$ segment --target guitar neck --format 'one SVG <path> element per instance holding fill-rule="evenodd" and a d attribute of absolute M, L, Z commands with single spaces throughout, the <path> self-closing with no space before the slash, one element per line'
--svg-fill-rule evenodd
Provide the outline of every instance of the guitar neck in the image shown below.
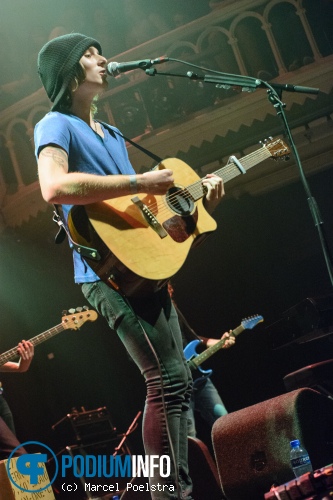
<path fill-rule="evenodd" d="M 60 324 L 36 336 L 29 340 L 34 346 L 39 344 L 45 341 L 66 329 L 66 327 L 62 324 Z M 7 362 L 15 359 L 18 357 L 17 346 L 5 352 L 0 355 L 0 367 Z"/>
<path fill-rule="evenodd" d="M 261 148 L 245 156 L 238 161 L 244 169 L 246 171 L 259 163 L 272 156 L 269 150 L 265 147 L 261 147 Z M 225 183 L 243 173 L 239 168 L 234 161 L 230 161 L 227 165 L 214 172 L 214 174 L 222 178 Z M 205 188 L 200 180 L 187 187 L 186 189 L 191 196 L 194 201 L 201 199 L 205 194 Z"/>
<path fill-rule="evenodd" d="M 220 341 L 208 348 L 200 354 L 191 360 L 191 364 L 195 365 L 196 367 L 200 366 L 200 365 L 214 354 L 220 349 L 223 348 L 224 345 L 227 339 L 221 339 Z M 241 333 L 245 328 L 241 325 L 239 325 L 236 329 L 231 332 L 230 337 L 231 335 L 235 337 Z"/>

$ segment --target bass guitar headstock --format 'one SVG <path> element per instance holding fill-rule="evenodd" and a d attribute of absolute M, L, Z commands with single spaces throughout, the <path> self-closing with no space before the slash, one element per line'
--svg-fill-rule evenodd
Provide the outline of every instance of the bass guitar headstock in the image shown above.
<path fill-rule="evenodd" d="M 98 315 L 96 311 L 88 309 L 86 305 L 82 307 L 78 307 L 75 309 L 70 309 L 67 311 L 63 311 L 62 324 L 65 329 L 71 329 L 76 330 L 80 328 L 85 322 L 90 321 L 94 321 L 97 319 Z"/>

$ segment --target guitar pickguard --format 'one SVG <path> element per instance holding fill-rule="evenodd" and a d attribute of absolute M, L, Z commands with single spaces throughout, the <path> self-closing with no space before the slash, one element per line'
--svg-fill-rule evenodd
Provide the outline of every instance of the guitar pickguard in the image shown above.
<path fill-rule="evenodd" d="M 189 216 L 183 217 L 176 215 L 166 221 L 162 224 L 164 228 L 172 239 L 176 242 L 180 243 L 185 241 L 194 233 L 197 223 L 198 217 L 198 213 L 197 208 L 194 214 Z"/>

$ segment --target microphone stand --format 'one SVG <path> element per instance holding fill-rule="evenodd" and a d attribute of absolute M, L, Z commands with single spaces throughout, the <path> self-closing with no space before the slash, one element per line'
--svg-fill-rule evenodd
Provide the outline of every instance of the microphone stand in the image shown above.
<path fill-rule="evenodd" d="M 119 444 L 115 449 L 113 455 L 114 456 L 116 456 L 121 449 L 128 436 L 129 436 L 134 429 L 135 426 L 138 420 L 142 413 L 142 411 L 139 411 L 135 417 L 133 421 L 127 431 L 123 435 L 122 439 Z"/>
<path fill-rule="evenodd" d="M 162 75 L 169 76 L 186 77 L 192 80 L 201 80 L 207 83 L 215 84 L 219 88 L 229 89 L 232 87 L 241 87 L 243 91 L 252 92 L 259 88 L 266 88 L 269 102 L 273 105 L 279 117 L 281 118 L 288 141 L 299 171 L 301 181 L 306 194 L 309 207 L 314 223 L 317 229 L 321 247 L 326 265 L 331 285 L 333 287 L 333 262 L 328 243 L 323 228 L 323 223 L 316 200 L 312 195 L 301 162 L 284 110 L 286 104 L 282 102 L 282 91 L 299 92 L 313 94 L 319 94 L 319 88 L 306 87 L 287 84 L 269 83 L 262 80 L 247 76 L 224 73 L 210 70 L 215 74 L 208 74 L 200 76 L 190 70 L 186 74 L 162 73 L 158 73 L 154 67 L 144 70 L 148 76 Z M 170 59 L 175 61 L 187 64 L 185 61 Z"/>

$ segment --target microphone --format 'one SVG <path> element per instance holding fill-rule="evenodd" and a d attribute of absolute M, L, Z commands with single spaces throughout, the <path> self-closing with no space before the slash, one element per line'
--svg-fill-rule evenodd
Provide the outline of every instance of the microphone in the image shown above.
<path fill-rule="evenodd" d="M 269 82 L 270 86 L 278 90 L 282 90 L 290 92 L 297 92 L 302 93 L 317 94 L 320 92 L 320 88 L 315 88 L 296 85 L 290 84 L 282 84 L 271 82 L 272 83 Z M 264 84 L 260 84 L 259 87 L 266 87 L 266 85 Z"/>
<path fill-rule="evenodd" d="M 145 70 L 156 64 L 160 64 L 169 61 L 169 57 L 163 56 L 152 60 L 148 59 L 126 62 L 121 63 L 115 62 L 111 62 L 107 64 L 106 69 L 107 73 L 111 76 L 115 77 L 122 73 L 124 73 L 136 69 L 140 69 Z"/>

